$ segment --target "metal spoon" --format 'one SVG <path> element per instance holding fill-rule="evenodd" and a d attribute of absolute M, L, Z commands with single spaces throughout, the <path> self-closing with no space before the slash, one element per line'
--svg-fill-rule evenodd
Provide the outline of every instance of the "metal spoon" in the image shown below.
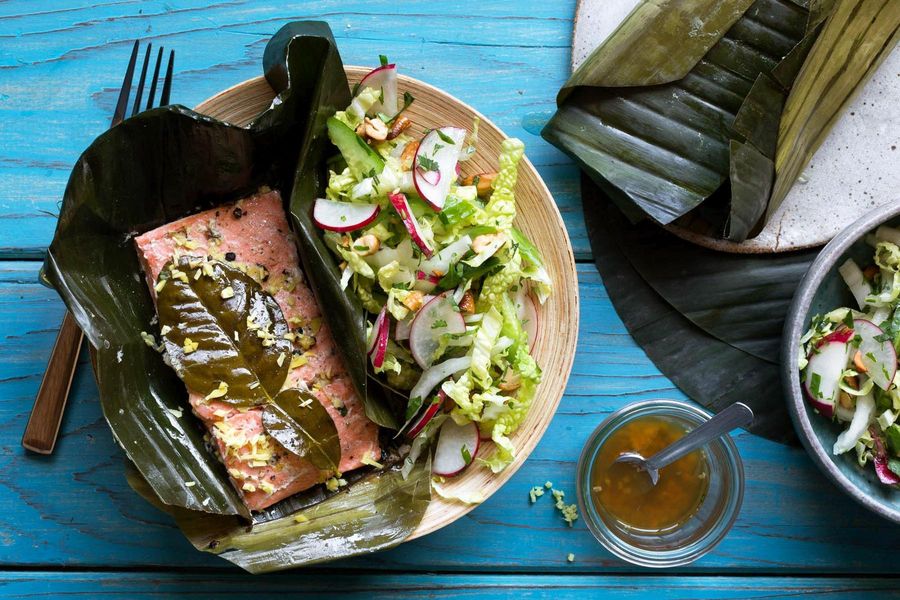
<path fill-rule="evenodd" d="M 750 408 L 742 403 L 735 403 L 691 431 L 679 440 L 653 455 L 648 460 L 636 452 L 625 452 L 619 455 L 614 462 L 634 464 L 638 470 L 643 470 L 649 475 L 652 485 L 656 485 L 659 479 L 659 470 L 665 467 L 693 451 L 739 427 L 743 427 L 752 423 L 754 416 Z"/>

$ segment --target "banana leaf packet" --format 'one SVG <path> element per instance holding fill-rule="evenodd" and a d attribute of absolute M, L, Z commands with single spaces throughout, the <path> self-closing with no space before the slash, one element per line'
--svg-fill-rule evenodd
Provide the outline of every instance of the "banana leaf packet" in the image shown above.
<path fill-rule="evenodd" d="M 265 185 L 282 190 L 305 270 L 320 304 L 329 306 L 328 321 L 368 416 L 382 427 L 395 428 L 400 418 L 385 392 L 367 383 L 364 315 L 357 298 L 340 290 L 337 269 L 310 223 L 311 205 L 325 183 L 324 161 L 328 147 L 323 121 L 350 101 L 350 89 L 329 25 L 313 21 L 288 23 L 268 42 L 263 59 L 264 74 L 279 96 L 247 129 L 213 119 L 179 105 L 163 107 L 133 116 L 97 138 L 78 159 L 67 185 L 55 234 L 41 276 L 57 290 L 90 342 L 102 409 L 114 436 L 128 457 L 128 482 L 146 499 L 171 515 L 195 548 L 218 555 L 251 572 L 268 572 L 377 551 L 402 543 L 419 524 L 431 498 L 429 457 L 423 456 L 404 479 L 397 464 L 345 474 L 348 485 L 332 492 L 319 485 L 252 516 L 230 483 L 225 469 L 206 442 L 199 420 L 179 416 L 186 403 L 186 388 L 156 350 L 149 348 L 140 335 L 155 321 L 155 311 L 132 243 L 134 236 L 179 218 L 239 198 Z"/>
<path fill-rule="evenodd" d="M 649 0 L 639 3 L 620 26 L 588 57 L 559 92 L 557 112 L 542 132 L 543 137 L 574 158 L 633 223 L 646 217 L 661 225 L 676 223 L 700 233 L 739 242 L 755 236 L 779 205 L 842 110 L 896 44 L 900 22 L 900 4 L 887 0 Z"/>

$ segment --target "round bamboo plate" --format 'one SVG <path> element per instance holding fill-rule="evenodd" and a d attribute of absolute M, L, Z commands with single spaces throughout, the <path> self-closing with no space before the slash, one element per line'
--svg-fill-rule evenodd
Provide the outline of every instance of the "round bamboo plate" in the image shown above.
<path fill-rule="evenodd" d="M 500 488 L 519 468 L 534 448 L 549 425 L 564 391 L 575 354 L 579 315 L 578 287 L 573 253 L 567 232 L 551 194 L 533 166 L 527 158 L 520 163 L 516 197 L 519 214 L 515 224 L 539 247 L 553 282 L 554 293 L 540 309 L 540 318 L 534 355 L 543 370 L 543 380 L 525 421 L 511 437 L 516 449 L 516 459 L 501 474 L 492 474 L 489 469 L 474 465 L 445 485 L 445 489 L 454 494 L 480 494 L 486 499 Z M 406 112 L 420 134 L 425 128 L 454 125 L 470 129 L 474 118 L 480 118 L 478 150 L 474 157 L 462 165 L 465 174 L 496 171 L 500 144 L 507 136 L 485 117 L 461 101 L 421 81 L 401 75 L 399 81 L 401 91 L 409 91 L 416 99 Z M 196 111 L 243 127 L 271 104 L 275 94 L 263 76 L 236 85 L 199 104 Z M 409 539 L 420 537 L 452 523 L 473 509 L 474 505 L 445 500 L 434 494 L 421 524 Z M 350 66 L 345 68 L 351 83 L 358 81 L 370 69 Z M 491 442 L 483 442 L 478 455 L 487 457 L 493 450 Z"/>

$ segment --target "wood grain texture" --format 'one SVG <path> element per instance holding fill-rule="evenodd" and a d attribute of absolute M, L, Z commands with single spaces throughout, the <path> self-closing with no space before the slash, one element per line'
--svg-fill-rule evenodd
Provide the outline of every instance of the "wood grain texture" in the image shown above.
<path fill-rule="evenodd" d="M 550 193 L 526 154 L 518 168 L 516 191 L 517 217 L 514 224 L 538 247 L 551 280 L 554 294 L 538 309 L 542 323 L 553 323 L 554 327 L 538 327 L 532 354 L 545 373 L 526 418 L 509 437 L 515 448 L 515 460 L 498 475 L 482 466 L 469 467 L 463 474 L 448 481 L 444 486 L 448 494 L 489 498 L 520 468 L 546 430 L 556 410 L 570 373 L 578 334 L 578 284 L 574 260 L 566 229 Z M 461 166 L 463 176 L 497 171 L 501 144 L 508 136 L 478 111 L 442 91 L 419 80 L 401 74 L 398 78 L 398 92 L 411 94 L 416 100 L 404 113 L 413 123 L 408 133 L 419 139 L 426 130 L 447 125 L 470 129 L 476 119 L 480 120 L 477 153 Z M 275 94 L 263 77 L 257 77 L 232 87 L 196 106 L 199 112 L 239 125 L 246 125 L 255 116 L 270 106 Z M 431 533 L 457 520 L 472 510 L 474 506 L 432 495 L 432 499 L 418 527 L 409 538 L 414 539 Z M 347 78 L 355 85 L 371 68 L 346 66 Z M 493 443 L 488 440 L 478 455 L 489 458 L 495 450 Z"/>
<path fill-rule="evenodd" d="M 0 566 L 100 567 L 225 568 L 225 562 L 192 549 L 166 516 L 149 506 L 129 489 L 123 477 L 123 457 L 103 420 L 85 352 L 77 374 L 57 450 L 52 457 L 29 455 L 17 444 L 64 307 L 53 291 L 36 284 L 37 263 L 0 261 L 0 405 Z M 579 264 L 581 335 L 572 375 L 554 421 L 526 463 L 498 493 L 459 521 L 433 534 L 384 553 L 333 564 L 336 569 L 432 571 L 630 573 L 642 571 L 613 559 L 591 536 L 581 521 L 569 529 L 546 496 L 530 506 L 527 491 L 548 479 L 570 496 L 574 495 L 575 461 L 586 438 L 606 415 L 629 401 L 659 397 L 684 398 L 633 343 L 613 310 L 593 265 Z M 900 528 L 878 520 L 844 497 L 821 476 L 802 450 L 788 448 L 745 433 L 734 437 L 745 463 L 747 487 L 743 510 L 732 532 L 713 553 L 679 572 L 698 573 L 818 574 L 893 574 L 896 568 L 894 554 Z M 565 562 L 569 551 L 577 555 L 575 564 Z"/>
<path fill-rule="evenodd" d="M 236 83 L 261 74 L 261 57 L 267 39 L 283 24 L 294 19 L 319 18 L 330 22 L 346 64 L 374 64 L 383 52 L 400 65 L 402 72 L 436 85 L 478 109 L 509 134 L 525 140 L 529 156 L 550 187 L 564 217 L 578 258 L 589 259 L 589 247 L 581 217 L 576 168 L 560 152 L 539 138 L 539 130 L 555 108 L 555 92 L 567 77 L 574 0 L 510 3 L 505 0 L 491 0 L 448 3 L 408 2 L 400 6 L 388 0 L 370 0 L 289 2 L 228 0 L 210 3 L 197 0 L 106 0 L 90 8 L 54 1 L 9 0 L 0 4 L 0 197 L 0 257 L 40 257 L 52 236 L 57 208 L 71 168 L 81 151 L 107 126 L 135 36 L 177 50 L 172 100 L 190 106 Z"/>
<path fill-rule="evenodd" d="M 364 573 L 341 575 L 302 572 L 268 577 L 265 582 L 236 575 L 202 575 L 171 573 L 68 573 L 34 572 L 0 576 L 0 592 L 10 600 L 28 600 L 38 598 L 95 598 L 100 595 L 109 600 L 140 598 L 156 599 L 187 596 L 212 597 L 233 600 L 258 600 L 262 589 L 271 594 L 282 593 L 304 598 L 333 597 L 339 585 L 340 598 L 384 600 L 426 597 L 432 599 L 478 599 L 502 596 L 526 599 L 553 598 L 557 600 L 609 597 L 624 599 L 646 598 L 739 599 L 765 599 L 805 597 L 827 600 L 867 597 L 887 598 L 900 597 L 895 580 L 877 578 L 854 580 L 827 578 L 682 577 L 644 575 L 639 577 L 592 575 L 547 576 L 501 575 L 441 575 L 437 574 L 387 575 Z"/>
<path fill-rule="evenodd" d="M 22 438 L 23 448 L 42 454 L 51 454 L 55 446 L 59 429 L 77 364 L 83 338 L 83 334 L 70 312 L 65 312 L 57 337 L 49 357 L 41 383 Z"/>

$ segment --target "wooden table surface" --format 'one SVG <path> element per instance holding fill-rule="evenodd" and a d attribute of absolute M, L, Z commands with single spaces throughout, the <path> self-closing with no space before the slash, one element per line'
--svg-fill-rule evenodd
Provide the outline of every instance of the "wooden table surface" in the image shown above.
<path fill-rule="evenodd" d="M 684 397 L 631 340 L 612 307 L 593 264 L 581 214 L 577 168 L 537 135 L 568 72 L 574 0 L 481 0 L 465 2 L 305 1 L 104 0 L 89 8 L 62 0 L 1 0 L 0 5 L 0 592 L 4 597 L 167 597 L 178 593 L 255 598 L 278 592 L 374 597 L 515 595 L 522 597 L 583 597 L 607 593 L 631 597 L 767 597 L 817 593 L 833 597 L 893 593 L 899 528 L 866 513 L 831 487 L 803 452 L 746 434 L 735 436 L 746 465 L 747 487 L 743 510 L 732 532 L 713 553 L 687 568 L 662 572 L 637 568 L 618 561 L 595 542 L 581 521 L 569 529 L 547 501 L 530 505 L 527 490 L 548 479 L 573 497 L 575 461 L 588 434 L 607 414 L 632 400 Z M 70 170 L 80 151 L 107 127 L 133 39 L 139 37 L 177 50 L 173 100 L 189 106 L 259 72 L 266 39 L 288 20 L 319 17 L 330 22 L 346 63 L 371 64 L 385 53 L 407 73 L 439 86 L 476 107 L 509 133 L 525 140 L 529 155 L 554 194 L 567 223 L 579 264 L 582 326 L 574 370 L 557 415 L 533 455 L 503 489 L 463 519 L 430 536 L 383 553 L 285 574 L 250 577 L 220 559 L 194 551 L 166 517 L 130 491 L 123 476 L 123 458 L 101 415 L 96 388 L 83 355 L 55 455 L 48 457 L 26 454 L 18 444 L 64 309 L 57 295 L 37 282 L 40 260 L 52 236 L 57 208 Z"/>

